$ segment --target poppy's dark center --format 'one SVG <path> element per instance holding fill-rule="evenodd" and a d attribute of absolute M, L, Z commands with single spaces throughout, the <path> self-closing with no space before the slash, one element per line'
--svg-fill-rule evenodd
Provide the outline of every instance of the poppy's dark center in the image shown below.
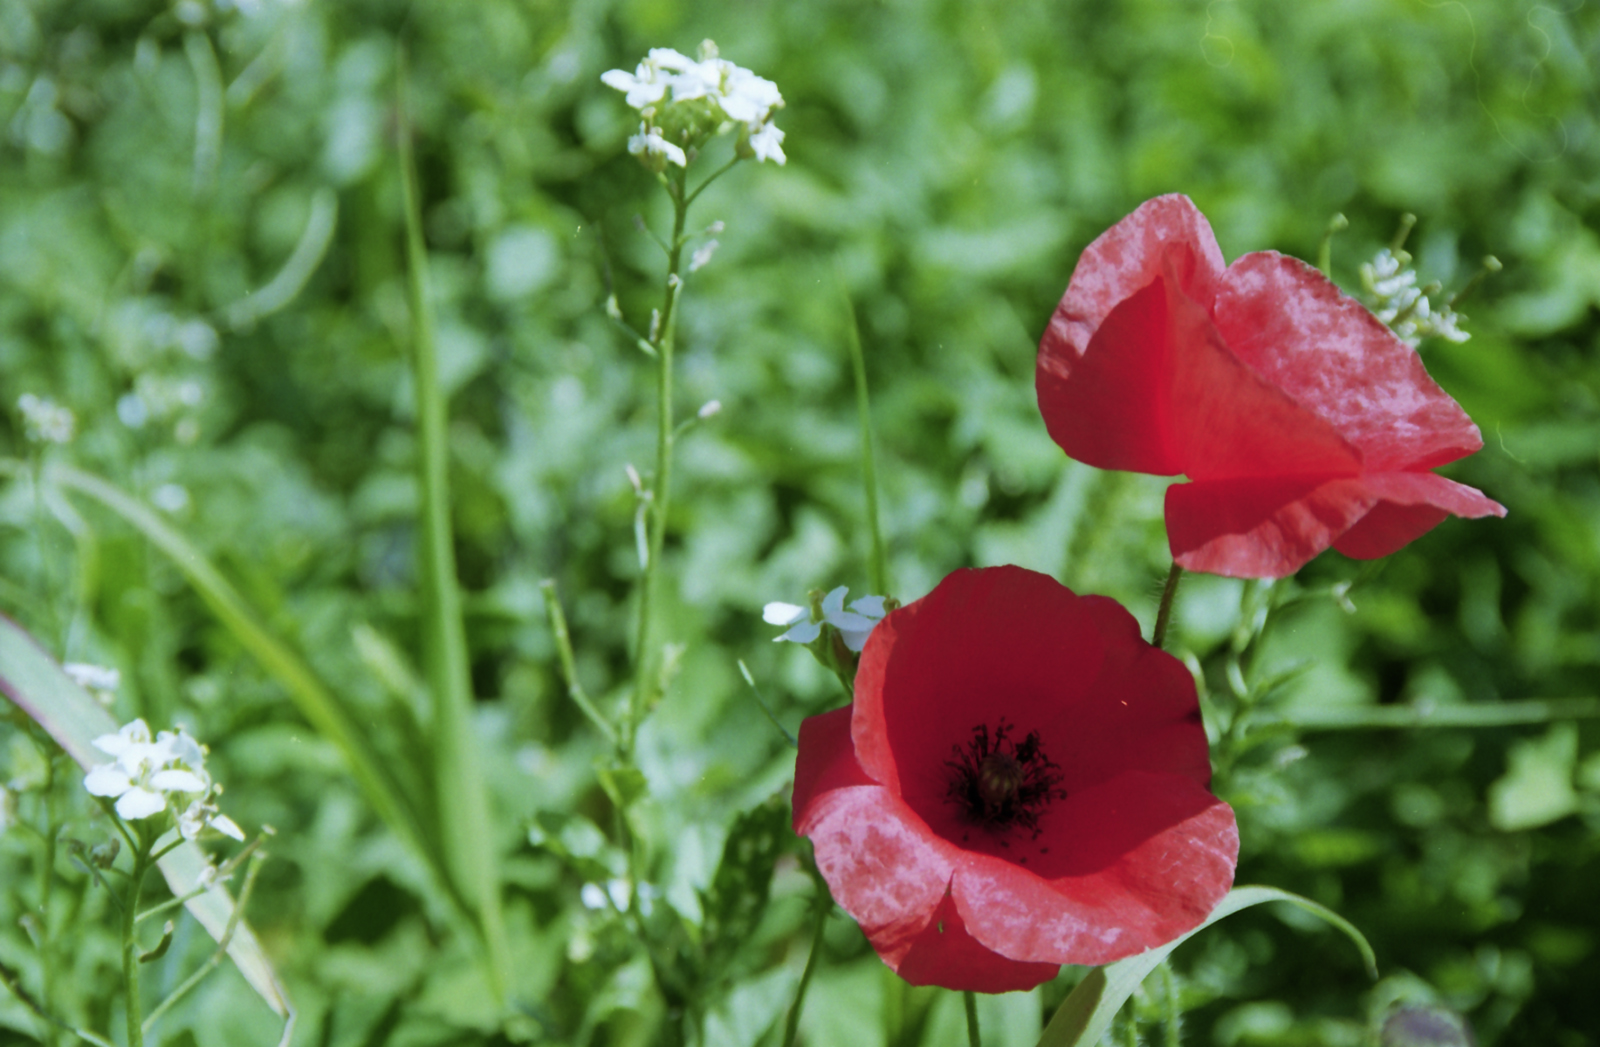
<path fill-rule="evenodd" d="M 953 758 L 945 762 L 949 773 L 946 801 L 959 807 L 966 819 L 989 830 L 1004 831 L 1016 826 L 1039 836 L 1038 819 L 1051 802 L 1067 795 L 1060 787 L 1063 776 L 1059 767 L 1042 751 L 1039 733 L 1031 730 L 1019 743 L 1011 740 L 1012 726 L 1002 719 L 993 732 L 983 723 L 973 728 L 970 742 L 952 747 Z"/>

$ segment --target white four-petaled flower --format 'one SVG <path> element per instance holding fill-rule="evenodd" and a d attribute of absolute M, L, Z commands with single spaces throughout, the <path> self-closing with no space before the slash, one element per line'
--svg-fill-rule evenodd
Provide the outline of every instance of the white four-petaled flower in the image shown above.
<path fill-rule="evenodd" d="M 92 739 L 93 746 L 114 758 L 111 762 L 94 766 L 85 777 L 85 788 L 93 795 L 115 800 L 116 813 L 128 821 L 146 819 L 171 809 L 183 838 L 194 839 L 207 827 L 242 841 L 244 835 L 236 823 L 219 812 L 213 798 L 220 791 L 204 769 L 205 749 L 182 729 L 176 732 L 163 731 L 153 739 L 146 721 L 137 718 L 114 733 Z"/>
<path fill-rule="evenodd" d="M 678 128 L 682 121 L 669 120 L 673 106 L 697 102 L 701 108 L 683 110 L 689 123 L 705 119 L 705 102 L 712 104 L 710 126 L 701 123 L 699 132 L 683 132 L 683 144 L 696 146 L 713 131 L 738 127 L 750 143 L 751 154 L 759 161 L 771 160 L 782 166 L 786 159 L 780 144 L 784 134 L 771 123 L 774 112 L 783 106 L 783 98 L 775 83 L 718 56 L 715 44 L 707 39 L 701 46 L 699 59 L 693 59 L 670 48 L 653 48 L 632 73 L 620 68 L 602 73 L 602 83 L 624 92 L 626 103 L 641 113 L 640 131 L 629 139 L 629 151 L 659 171 L 651 162 L 654 156 L 664 156 L 683 167 L 688 164 L 684 146 L 667 139 L 659 129 L 665 125 Z"/>
<path fill-rule="evenodd" d="M 763 618 L 768 624 L 787 626 L 787 631 L 774 640 L 808 644 L 820 637 L 823 624 L 831 625 L 838 630 L 848 649 L 860 653 L 872 630 L 885 614 L 885 596 L 864 596 L 850 603 L 847 610 L 844 602 L 848 587 L 840 586 L 827 594 L 820 602 L 821 620 L 813 620 L 811 608 L 780 602 L 770 602 L 763 607 Z"/>

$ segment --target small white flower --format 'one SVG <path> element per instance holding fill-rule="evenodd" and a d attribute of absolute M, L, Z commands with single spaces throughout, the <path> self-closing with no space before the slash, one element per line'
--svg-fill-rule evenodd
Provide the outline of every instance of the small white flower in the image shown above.
<path fill-rule="evenodd" d="M 218 811 L 214 797 L 221 791 L 204 769 L 205 748 L 180 728 L 177 732 L 163 731 L 152 740 L 148 725 L 140 718 L 121 727 L 117 733 L 93 738 L 92 745 L 114 758 L 111 762 L 92 767 L 85 777 L 85 788 L 93 795 L 115 800 L 116 813 L 125 820 L 141 820 L 169 810 L 175 814 L 180 833 L 187 839 L 195 839 L 208 828 L 242 841 L 245 837 L 238 825 Z"/>
<path fill-rule="evenodd" d="M 75 430 L 75 416 L 71 410 L 48 399 L 26 392 L 18 399 L 17 406 L 23 417 L 26 438 L 31 442 L 65 444 L 72 440 Z"/>
<path fill-rule="evenodd" d="M 595 910 L 606 908 L 608 903 L 605 890 L 599 885 L 595 883 L 584 883 L 580 890 L 580 899 L 585 908 Z"/>
<path fill-rule="evenodd" d="M 786 156 L 782 149 L 781 144 L 785 136 L 783 131 L 771 123 L 767 123 L 750 136 L 749 144 L 758 162 L 770 159 L 780 166 L 785 164 Z"/>
<path fill-rule="evenodd" d="M 697 417 L 701 420 L 706 420 L 720 413 L 722 409 L 722 405 L 719 400 L 714 399 L 708 401 L 700 407 L 697 413 Z"/>
<path fill-rule="evenodd" d="M 626 104 L 637 110 L 641 110 L 661 100 L 665 95 L 668 85 L 667 79 L 660 77 L 658 70 L 646 63 L 641 63 L 633 75 L 621 69 L 610 70 L 600 77 L 606 85 L 625 92 Z"/>
<path fill-rule="evenodd" d="M 783 106 L 783 99 L 775 83 L 759 76 L 749 70 L 727 63 L 728 68 L 719 104 L 728 119 L 743 123 L 753 132 L 767 121 L 772 110 Z"/>
<path fill-rule="evenodd" d="M 851 602 L 847 610 L 844 603 L 848 587 L 840 586 L 828 593 L 820 603 L 821 621 L 812 620 L 809 608 L 781 602 L 767 603 L 763 610 L 763 619 L 770 624 L 790 627 L 774 641 L 787 641 L 808 644 L 818 639 L 823 623 L 833 626 L 840 634 L 849 650 L 859 653 L 875 625 L 885 616 L 885 596 L 865 596 Z"/>
<path fill-rule="evenodd" d="M 628 146 L 629 154 L 648 157 L 653 155 L 665 157 L 667 161 L 674 163 L 681 167 L 687 167 L 687 156 L 682 148 L 666 140 L 656 128 L 641 125 L 640 132 L 629 139 Z"/>

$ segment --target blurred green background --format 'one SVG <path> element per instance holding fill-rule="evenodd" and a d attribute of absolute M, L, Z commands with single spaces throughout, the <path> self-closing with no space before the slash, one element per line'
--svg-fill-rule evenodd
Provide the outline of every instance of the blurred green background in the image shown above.
<path fill-rule="evenodd" d="M 582 818 L 610 824 L 591 763 L 603 747 L 564 695 L 537 584 L 559 581 L 588 691 L 611 702 L 627 688 L 634 501 L 624 468 L 654 455 L 650 363 L 606 319 L 608 292 L 641 328 L 659 299 L 662 259 L 635 216 L 665 232 L 666 198 L 625 149 L 635 116 L 598 77 L 660 45 L 691 53 L 703 38 L 782 89 L 788 166 L 740 164 L 697 203 L 693 223 L 725 222 L 713 261 L 688 278 L 680 329 L 679 412 L 724 406 L 682 441 L 663 595 L 667 638 L 685 644 L 681 672 L 639 740 L 651 795 L 641 819 L 654 885 L 693 927 L 733 815 L 786 793 L 793 755 L 737 676 L 742 657 L 787 727 L 843 699 L 805 652 L 771 643 L 760 605 L 869 579 L 844 294 L 854 303 L 867 356 L 893 594 L 911 600 L 958 566 L 1015 562 L 1125 601 L 1148 625 L 1167 565 L 1159 478 L 1104 475 L 1067 461 L 1045 434 L 1033 402 L 1034 346 L 1083 245 L 1150 195 L 1187 192 L 1210 218 L 1226 256 L 1270 247 L 1311 259 L 1334 212 L 1351 221 L 1334 243 L 1334 275 L 1347 289 L 1407 211 L 1421 279 L 1460 288 L 1490 252 L 1506 267 L 1462 303 L 1472 341 L 1422 345 L 1430 371 L 1483 428 L 1485 450 L 1445 471 L 1507 505 L 1505 521 L 1450 521 L 1370 572 L 1330 551 L 1302 572 L 1307 587 L 1359 579 L 1350 614 L 1331 599 L 1304 601 L 1275 625 L 1261 666 L 1314 663 L 1280 698 L 1289 708 L 1594 696 L 1600 686 L 1600 91 L 1600 9 L 1514 2 L 887 0 L 339 2 L 0 1 L 0 442 L 25 459 L 17 397 L 46 394 L 77 412 L 79 436 L 58 454 L 147 498 L 207 551 L 379 733 L 417 641 L 416 489 L 394 96 L 397 42 L 406 42 L 451 428 L 454 507 L 484 769 L 503 819 L 518 1022 L 503 1023 L 417 864 L 374 819 L 328 745 L 141 537 L 85 505 L 77 538 L 18 481 L 0 490 L 0 606 L 62 657 L 121 667 L 120 717 L 184 723 L 210 747 L 232 817 L 279 829 L 250 916 L 303 1012 L 297 1044 L 652 1043 L 661 1008 L 644 959 L 618 922 L 583 904 L 581 864 L 527 840 L 534 817 L 601 855 Z M 1600 1039 L 1600 733 L 1591 722 L 1488 729 L 1282 733 L 1238 759 L 1216 782 L 1242 822 L 1240 878 L 1301 892 L 1341 911 L 1373 938 L 1386 979 L 1374 989 L 1344 941 L 1261 909 L 1234 917 L 1177 953 L 1191 1043 L 1360 1045 L 1390 998 L 1432 998 L 1469 1016 L 1484 1044 L 1582 1045 Z M 835 919 L 804 1027 L 810 1044 L 956 1042 L 961 1018 L 949 995 L 899 989 L 845 919 Z M 768 1044 L 806 956 L 809 884 L 792 853 L 779 860 L 771 907 L 719 986 L 707 1044 Z M 168 1043 L 275 1043 L 272 1016 L 228 970 L 171 1019 Z M 1239 612 L 1239 583 L 1195 577 L 1180 597 L 1179 642 L 1215 677 Z M 994 1043 L 1031 1044 L 1063 982 L 984 1004 Z M 31 1018 L 2 998 L 0 1042 L 30 1042 Z M 13 910 L 0 925 L 0 957 L 17 964 L 28 948 Z M 0 874 L 16 877 L 28 849 L 0 834 Z M 82 957 L 85 983 L 114 974 L 115 956 Z M 12 744 L 0 780 L 24 774 L 25 752 Z"/>

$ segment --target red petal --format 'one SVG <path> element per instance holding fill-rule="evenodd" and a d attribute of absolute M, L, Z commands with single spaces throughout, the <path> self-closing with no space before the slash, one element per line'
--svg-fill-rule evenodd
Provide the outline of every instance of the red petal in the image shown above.
<path fill-rule="evenodd" d="M 1173 559 L 1185 569 L 1236 577 L 1274 578 L 1287 576 L 1328 547 L 1379 500 L 1358 478 L 1274 477 L 1253 479 L 1219 480 L 1173 485 L 1166 492 L 1165 515 Z"/>
<path fill-rule="evenodd" d="M 1366 308 L 1344 294 L 1313 267 L 1275 252 L 1260 252 L 1239 257 L 1223 277 L 1211 315 L 1231 350 L 1271 383 L 1330 424 L 1364 453 L 1369 471 L 1428 469 L 1470 454 L 1483 446 L 1479 431 L 1459 405 L 1430 378 L 1417 353 L 1402 342 Z"/>
<path fill-rule="evenodd" d="M 1044 835 L 1055 842 L 1049 853 L 1028 867 L 987 855 L 971 854 L 958 868 L 951 888 L 956 905 L 973 937 L 983 945 L 1017 961 L 1100 965 L 1158 945 L 1198 926 L 1231 887 L 1239 842 L 1232 810 L 1192 780 L 1174 775 L 1130 772 L 1051 807 Z"/>
<path fill-rule="evenodd" d="M 1073 459 L 1101 468 L 1171 475 L 1182 472 L 1182 464 L 1172 450 L 1169 437 L 1171 333 L 1164 282 L 1159 277 L 1112 309 L 1095 332 L 1082 356 L 1066 357 L 1042 349 L 1037 362 L 1036 389 L 1040 410 L 1050 436 Z"/>
<path fill-rule="evenodd" d="M 838 903 L 855 918 L 880 951 L 893 948 L 924 930 L 947 889 L 959 851 L 933 835 L 922 820 L 894 795 L 879 786 L 855 786 L 824 792 L 808 806 L 807 817 L 796 829 L 811 838 L 818 867 Z"/>
<path fill-rule="evenodd" d="M 1207 220 L 1187 197 L 1175 193 L 1151 199 L 1103 233 L 1084 250 L 1042 340 L 1039 364 L 1041 371 L 1048 365 L 1065 378 L 1078 358 L 1083 356 L 1093 334 L 1116 306 L 1169 271 L 1175 274 L 1180 292 L 1208 306 L 1226 265 Z"/>
<path fill-rule="evenodd" d="M 1367 487 L 1382 499 L 1360 520 L 1334 542 L 1334 547 L 1343 554 L 1359 559 L 1373 559 L 1389 555 L 1430 530 L 1449 515 L 1470 518 L 1506 515 L 1505 508 L 1474 489 L 1431 473 L 1376 474 L 1366 478 Z"/>
<path fill-rule="evenodd" d="M 848 706 L 804 720 L 800 727 L 792 806 L 794 827 L 798 833 L 812 802 L 820 795 L 830 790 L 855 785 L 873 784 L 857 763 L 850 735 L 851 710 Z"/>
<path fill-rule="evenodd" d="M 992 731 L 1003 716 L 1022 734 L 1037 729 L 1044 733 L 1047 753 L 1056 741 L 1049 731 L 1089 696 L 1099 671 L 1104 643 L 1079 597 L 1050 577 L 1016 566 L 954 571 L 927 596 L 890 614 L 876 627 L 866 646 L 856 678 L 852 733 L 860 765 L 870 777 L 906 798 L 912 807 L 930 818 L 946 810 L 947 762 L 954 746 L 964 746 L 980 723 Z"/>
<path fill-rule="evenodd" d="M 1285 577 L 1332 544 L 1358 559 L 1388 555 L 1430 529 L 1448 514 L 1470 517 L 1505 514 L 1504 508 L 1471 488 L 1428 472 L 1377 473 L 1357 478 L 1288 477 L 1182 484 L 1167 488 L 1166 519 L 1174 560 L 1187 569 L 1238 577 Z"/>
<path fill-rule="evenodd" d="M 1360 471 L 1362 456 L 1328 423 L 1295 403 L 1286 393 L 1270 384 L 1237 357 L 1198 302 L 1170 293 L 1167 306 L 1171 319 L 1171 439 L 1183 472 L 1192 480 L 1305 474 L 1354 475 Z"/>
<path fill-rule="evenodd" d="M 911 985 L 933 985 L 955 990 L 991 993 L 1029 990 L 1059 974 L 1060 964 L 1018 962 L 1000 955 L 979 943 L 969 933 L 948 891 L 928 924 L 918 935 L 879 951 L 884 961 Z"/>

